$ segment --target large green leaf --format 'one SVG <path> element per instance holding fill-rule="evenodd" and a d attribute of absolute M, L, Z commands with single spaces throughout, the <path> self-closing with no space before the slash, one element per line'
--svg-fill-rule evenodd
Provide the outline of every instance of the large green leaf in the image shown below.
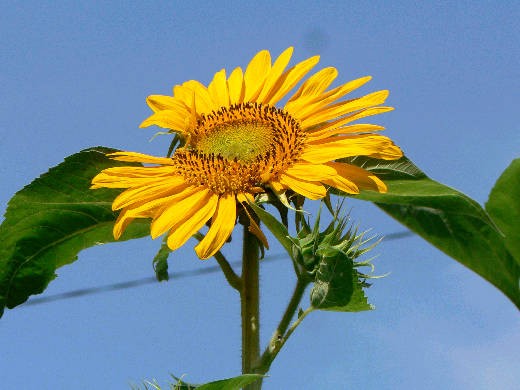
<path fill-rule="evenodd" d="M 373 172 L 387 184 L 388 192 L 383 194 L 372 191 L 363 191 L 357 198 L 374 202 L 383 210 L 441 250 L 490 282 L 498 288 L 520 308 L 520 291 L 519 286 L 520 266 L 508 250 L 503 236 L 484 209 L 476 202 L 462 193 L 430 179 L 406 158 L 396 161 L 387 161 L 365 158 L 356 158 L 346 161 Z M 520 202 L 520 197 L 517 193 L 510 202 Z"/>
<path fill-rule="evenodd" d="M 105 189 L 89 190 L 91 180 L 98 172 L 107 167 L 133 164 L 117 162 L 106 157 L 106 153 L 116 151 L 108 148 L 98 147 L 85 150 L 71 156 L 18 192 L 9 202 L 4 221 L 0 226 L 0 235 L 2 242 L 0 249 L 0 317 L 5 307 L 12 308 L 26 301 L 30 295 L 41 293 L 55 276 L 55 270 L 59 267 L 75 261 L 79 252 L 88 247 L 113 241 L 112 228 L 117 215 L 111 209 L 111 203 L 120 190 Z M 133 239 L 147 235 L 149 223 L 143 219 L 130 224 L 121 240 Z"/>
<path fill-rule="evenodd" d="M 507 247 L 519 265 L 520 263 L 520 159 L 515 159 L 499 178 L 491 192 L 487 203 L 486 204 L 486 209 L 502 232 L 505 236 L 505 242 Z"/>

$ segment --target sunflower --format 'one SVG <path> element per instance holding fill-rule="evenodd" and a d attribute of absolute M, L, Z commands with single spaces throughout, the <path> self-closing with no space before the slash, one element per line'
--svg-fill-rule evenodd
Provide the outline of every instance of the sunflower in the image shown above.
<path fill-rule="evenodd" d="M 325 68 L 309 76 L 289 98 L 285 98 L 319 61 L 319 56 L 311 57 L 287 69 L 293 50 L 291 46 L 272 63 L 270 53 L 265 50 L 256 54 L 243 73 L 240 67 L 235 68 L 228 77 L 224 69 L 216 73 L 207 87 L 194 79 L 173 87 L 173 96 L 151 95 L 146 100 L 153 113 L 140 126 L 145 127 L 155 125 L 176 133 L 183 141 L 171 157 L 156 157 L 134 152 L 117 152 L 110 155 L 114 160 L 152 164 L 141 167 L 129 166 L 106 168 L 93 179 L 92 188 L 126 188 L 113 202 L 113 209 L 121 211 L 113 229 L 116 240 L 134 218 L 152 218 L 151 233 L 153 239 L 167 232 L 167 244 L 173 251 L 181 246 L 211 219 L 209 231 L 194 249 L 201 259 L 209 258 L 223 246 L 234 228 L 240 203 L 254 200 L 255 195 L 270 190 L 280 196 L 289 190 L 312 200 L 323 198 L 329 186 L 350 194 L 357 194 L 362 188 L 385 193 L 386 185 L 369 171 L 336 160 L 352 156 L 367 156 L 390 160 L 402 157 L 402 151 L 387 137 L 374 133 L 384 128 L 377 125 L 352 122 L 368 116 L 390 111 L 391 107 L 383 106 L 389 91 L 379 91 L 357 98 L 345 100 L 344 96 L 368 82 L 371 77 L 363 77 L 331 89 L 327 89 L 338 75 L 334 67 Z"/>

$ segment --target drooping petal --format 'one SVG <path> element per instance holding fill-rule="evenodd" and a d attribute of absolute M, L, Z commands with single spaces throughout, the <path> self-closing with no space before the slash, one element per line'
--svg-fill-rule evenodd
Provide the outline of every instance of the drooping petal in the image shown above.
<path fill-rule="evenodd" d="M 368 134 L 361 135 L 338 137 L 334 137 L 329 140 L 321 140 L 311 145 L 305 150 L 301 156 L 303 160 L 314 163 L 323 163 L 341 158 L 356 156 L 368 156 L 378 158 L 391 160 L 400 158 L 403 152 L 387 137 L 377 135 Z"/>
<path fill-rule="evenodd" d="M 211 225 L 206 235 L 195 248 L 197 255 L 202 259 L 206 259 L 214 255 L 224 244 L 231 234 L 235 225 L 236 215 L 236 202 L 234 194 L 226 194 L 220 197 L 216 211 L 212 219 Z"/>
<path fill-rule="evenodd" d="M 194 213 L 187 218 L 184 218 L 175 224 L 170 231 L 167 241 L 168 247 L 172 250 L 178 249 L 182 245 L 199 230 L 203 227 L 206 222 L 214 215 L 218 200 L 218 196 L 210 193 L 205 197 L 204 202 L 200 204 Z"/>
<path fill-rule="evenodd" d="M 113 235 L 116 240 L 118 240 L 131 222 L 136 218 L 147 218 L 151 216 L 147 213 L 142 213 L 138 214 L 134 213 L 131 213 L 131 210 L 125 209 L 120 212 L 120 213 L 114 225 L 113 230 Z"/>
<path fill-rule="evenodd" d="M 263 244 L 265 248 L 269 249 L 269 245 L 266 237 L 255 220 L 252 216 L 248 209 L 247 204 L 254 202 L 254 198 L 251 194 L 245 193 L 237 193 L 237 200 L 245 205 L 243 209 L 246 213 L 249 219 L 249 223 L 248 230 L 257 237 L 259 241 Z"/>
<path fill-rule="evenodd" d="M 296 192 L 312 200 L 322 199 L 326 194 L 326 190 L 324 186 L 320 183 L 303 180 L 294 177 L 283 173 L 280 177 L 280 183 L 286 186 Z"/>

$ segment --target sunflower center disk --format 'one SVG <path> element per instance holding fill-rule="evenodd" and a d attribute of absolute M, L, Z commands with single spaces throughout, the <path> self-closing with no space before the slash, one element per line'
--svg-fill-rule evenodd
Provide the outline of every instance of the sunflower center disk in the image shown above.
<path fill-rule="evenodd" d="M 244 103 L 222 108 L 216 112 L 201 116 L 196 127 L 192 130 L 190 139 L 185 147 L 177 149 L 173 157 L 178 172 L 190 184 L 205 186 L 217 194 L 261 191 L 260 187 L 284 171 L 297 161 L 303 150 L 305 139 L 305 134 L 296 120 L 283 110 L 255 103 Z"/>
<path fill-rule="evenodd" d="M 219 155 L 230 160 L 237 160 L 247 162 L 253 161 L 258 157 L 265 154 L 270 148 L 273 137 L 273 130 L 271 126 L 259 122 L 242 120 L 218 125 L 213 128 L 211 133 L 200 139 L 194 148 L 205 154 L 210 154 Z"/>

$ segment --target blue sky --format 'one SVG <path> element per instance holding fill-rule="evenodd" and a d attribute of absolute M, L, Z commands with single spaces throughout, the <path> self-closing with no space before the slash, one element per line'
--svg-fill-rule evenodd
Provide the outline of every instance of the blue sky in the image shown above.
<path fill-rule="evenodd" d="M 288 46 L 295 46 L 294 62 L 320 53 L 320 65 L 338 67 L 338 83 L 369 74 L 375 77 L 361 92 L 391 89 L 389 103 L 397 109 L 375 120 L 430 177 L 463 191 L 483 204 L 497 177 L 520 151 L 518 116 L 520 5 L 515 1 L 379 2 L 233 2 L 4 2 L 0 13 L 0 168 L 2 209 L 17 190 L 70 154 L 91 146 L 102 145 L 154 154 L 165 153 L 169 141 L 165 137 L 148 142 L 155 130 L 137 128 L 149 112 L 144 99 L 151 94 L 169 94 L 173 85 L 192 78 L 207 83 L 218 69 L 245 66 L 255 52 L 267 48 L 276 56 Z M 417 237 L 384 242 L 377 248 L 376 273 L 391 273 L 367 291 L 376 311 L 356 314 L 312 313 L 294 334 L 273 365 L 264 389 L 397 389 L 514 389 L 520 380 L 520 318 L 514 305 L 492 286 Z M 8 310 L 0 321 L 0 373 L 3 388 L 44 389 L 124 389 L 149 377 L 164 383 L 170 372 L 196 383 L 240 374 L 239 298 L 217 273 L 119 291 Z M 44 295 L 153 276 L 151 261 L 161 242 L 146 239 L 91 248 L 81 253 L 77 262 L 61 269 Z M 265 343 L 278 321 L 294 284 L 291 264 L 287 259 L 263 263 L 261 323 Z M 371 204 L 348 200 L 355 221 L 381 235 L 404 230 Z M 196 260 L 191 242 L 170 257 L 170 271 L 202 269 L 214 263 Z M 223 250 L 229 258 L 238 258 L 238 243 Z M 267 255 L 278 256 L 283 249 L 274 245 Z"/>

